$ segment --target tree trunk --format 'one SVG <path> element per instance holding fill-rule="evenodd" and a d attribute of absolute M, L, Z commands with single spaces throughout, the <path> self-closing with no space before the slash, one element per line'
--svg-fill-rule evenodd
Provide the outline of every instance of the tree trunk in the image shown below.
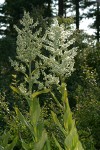
<path fill-rule="evenodd" d="M 62 17 L 64 12 L 63 10 L 64 8 L 63 4 L 64 6 L 64 4 L 63 0 L 58 0 L 58 16 Z"/>
<path fill-rule="evenodd" d="M 79 29 L 79 0 L 75 0 L 76 8 L 76 29 Z"/>
<path fill-rule="evenodd" d="M 47 1 L 48 5 L 47 10 L 48 17 L 51 17 L 52 16 L 51 11 L 52 13 L 51 9 L 51 5 L 52 1 L 50 0 Z"/>
<path fill-rule="evenodd" d="M 99 36 L 100 32 L 99 34 L 100 30 L 99 32 L 100 28 L 99 25 L 100 27 L 100 17 L 99 6 L 99 2 L 97 2 L 97 7 L 96 20 L 96 29 L 97 31 L 96 36 L 98 43 L 99 41 L 100 34 Z"/>

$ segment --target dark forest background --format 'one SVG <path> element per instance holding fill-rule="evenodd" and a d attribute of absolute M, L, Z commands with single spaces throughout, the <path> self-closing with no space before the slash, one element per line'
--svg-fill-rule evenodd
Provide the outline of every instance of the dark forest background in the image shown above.
<path fill-rule="evenodd" d="M 100 150 L 100 42 L 99 44 L 100 36 L 100 2 L 95 0 L 36 0 L 5 0 L 4 4 L 0 5 L 0 36 L 1 34 L 0 43 L 0 102 L 0 130 L 1 134 L 7 126 L 7 121 L 10 119 L 6 117 L 6 110 L 8 106 L 12 112 L 15 104 L 19 106 L 22 110 L 26 108 L 27 110 L 27 107 L 24 101 L 20 101 L 21 97 L 13 93 L 11 89 L 10 90 L 10 85 L 12 81 L 12 74 L 15 73 L 9 61 L 10 56 L 13 60 L 16 56 L 16 43 L 17 33 L 14 28 L 14 25 L 20 26 L 19 22 L 22 18 L 25 10 L 30 13 L 31 17 L 33 17 L 34 21 L 39 20 L 39 25 L 43 28 L 45 33 L 46 28 L 51 24 L 53 17 L 58 17 L 59 22 L 71 26 L 74 22 L 76 29 L 73 36 L 76 38 L 75 46 L 79 47 L 78 48 L 78 53 L 75 59 L 75 70 L 72 74 L 70 78 L 66 81 L 67 85 L 70 106 L 76 120 L 76 123 L 80 138 L 86 150 Z M 89 27 L 96 30 L 94 35 L 89 35 L 80 29 L 80 21 L 84 18 L 93 18 L 95 22 Z M 48 97 L 51 95 L 45 96 L 44 95 L 40 98 L 45 100 L 46 105 L 48 106 Z M 71 16 L 67 17 L 67 13 L 71 12 L 75 12 L 75 16 Z M 81 15 L 80 10 L 84 11 L 87 7 L 88 12 Z M 41 106 L 44 106 L 44 102 L 41 100 Z M 20 77 L 21 79 L 21 74 Z"/>

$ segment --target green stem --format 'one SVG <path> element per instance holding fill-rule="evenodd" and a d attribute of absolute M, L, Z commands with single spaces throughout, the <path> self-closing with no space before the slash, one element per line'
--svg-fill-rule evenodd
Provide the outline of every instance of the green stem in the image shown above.
<path fill-rule="evenodd" d="M 29 92 L 30 100 L 32 97 L 32 76 L 31 65 L 31 61 L 30 59 L 29 66 Z"/>

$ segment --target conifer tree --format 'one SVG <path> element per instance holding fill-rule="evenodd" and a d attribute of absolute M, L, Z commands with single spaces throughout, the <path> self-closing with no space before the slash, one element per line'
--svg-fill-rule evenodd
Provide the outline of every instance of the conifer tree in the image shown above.
<path fill-rule="evenodd" d="M 71 0 L 72 8 L 74 12 L 75 10 L 75 19 L 76 29 L 79 29 L 80 27 L 80 21 L 83 17 L 80 12 L 81 11 L 79 10 L 84 8 L 84 0 Z"/>
<path fill-rule="evenodd" d="M 28 12 L 29 12 L 34 15 L 34 13 L 35 13 L 35 17 L 38 18 L 37 13 L 37 11 L 42 10 L 41 13 L 42 11 L 42 13 L 38 15 L 42 15 L 44 18 L 47 17 L 51 17 L 51 11 L 52 13 L 51 7 L 52 1 L 50 0 L 27 0 L 29 1 L 23 0 L 19 0 L 15 1 L 9 0 L 5 0 L 4 4 L 0 6 L 0 13 L 3 15 L 0 15 L 0 21 L 4 27 L 5 26 L 6 26 L 6 30 L 0 30 L 1 34 L 9 35 L 15 37 L 16 35 L 16 33 L 13 27 L 14 24 L 18 26 L 19 24 L 19 20 L 22 19 L 24 12 L 24 10 Z M 35 12 L 34 11 L 35 9 Z"/>
<path fill-rule="evenodd" d="M 90 27 L 96 30 L 95 35 L 95 36 L 97 40 L 98 43 L 100 39 L 100 2 L 97 0 L 98 1 L 94 0 L 96 1 L 92 0 L 94 1 L 86 1 L 85 6 L 86 7 L 88 8 L 88 12 L 84 15 L 88 18 L 93 18 L 94 22 L 90 25 Z"/>

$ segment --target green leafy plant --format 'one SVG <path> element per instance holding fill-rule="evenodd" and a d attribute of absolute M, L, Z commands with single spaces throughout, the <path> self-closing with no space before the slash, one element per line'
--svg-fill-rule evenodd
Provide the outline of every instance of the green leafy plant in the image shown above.
<path fill-rule="evenodd" d="M 22 147 L 26 150 L 31 149 L 37 150 L 39 149 L 40 150 L 44 148 L 48 147 L 48 139 L 46 130 L 44 128 L 43 123 L 40 119 L 41 107 L 40 109 L 39 101 L 37 98 L 38 95 L 49 92 L 50 90 L 45 88 L 46 89 L 38 90 L 34 90 L 34 84 L 42 85 L 42 88 L 44 88 L 43 86 L 38 80 L 40 75 L 41 63 L 38 63 L 40 62 L 35 60 L 38 59 L 38 58 L 41 52 L 42 42 L 42 38 L 38 35 L 40 35 L 41 29 L 38 29 L 37 31 L 36 27 L 38 26 L 38 22 L 37 21 L 34 25 L 33 22 L 33 21 L 30 17 L 28 13 L 25 13 L 22 21 L 21 22 L 23 28 L 21 31 L 19 28 L 15 27 L 18 33 L 17 42 L 17 61 L 14 61 L 10 60 L 16 71 L 20 71 L 24 76 L 24 82 L 17 86 L 16 80 L 15 81 L 14 85 L 11 85 L 12 90 L 18 94 L 22 95 L 27 101 L 29 106 L 29 116 L 28 121 L 16 106 L 15 110 L 17 115 L 17 116 L 23 127 L 25 125 L 31 134 L 31 141 L 27 143 L 20 135 L 20 139 L 22 143 Z M 33 35 L 32 31 L 32 27 L 34 27 L 34 31 L 35 29 L 36 31 Z M 12 76 L 16 79 L 16 76 L 14 75 Z M 34 66 L 32 70 L 32 68 L 33 64 Z M 38 89 L 42 89 L 40 88 L 38 87 Z"/>
<path fill-rule="evenodd" d="M 12 139 L 10 132 L 8 131 L 9 132 L 4 132 L 3 136 L 0 137 L 0 150 L 13 150 L 13 149 L 15 146 L 17 142 L 18 138 L 17 136 Z"/>
<path fill-rule="evenodd" d="M 76 49 L 78 48 L 73 48 L 73 44 L 76 39 L 71 38 L 73 31 L 69 29 L 68 32 L 64 25 L 59 25 L 57 19 L 54 19 L 52 24 L 50 28 L 48 28 L 46 34 L 41 38 L 41 28 L 38 29 L 38 22 L 33 24 L 33 20 L 30 18 L 29 13 L 25 12 L 22 20 L 21 21 L 22 29 L 15 27 L 18 33 L 17 42 L 17 56 L 15 61 L 10 59 L 11 63 L 15 70 L 21 72 L 23 75 L 22 83 L 21 81 L 17 82 L 16 75 L 13 75 L 14 79 L 14 83 L 11 86 L 12 90 L 18 94 L 23 96 L 27 100 L 28 106 L 28 111 L 27 116 L 23 113 L 16 107 L 15 108 L 16 116 L 20 125 L 21 126 L 30 133 L 30 138 L 28 139 L 22 136 L 21 128 L 20 130 L 19 128 L 17 138 L 15 134 L 15 139 L 19 138 L 22 144 L 22 148 L 26 150 L 50 150 L 51 148 L 50 143 L 47 132 L 44 127 L 43 120 L 41 116 L 41 110 L 38 97 L 40 94 L 51 92 L 52 95 L 57 104 L 63 113 L 63 125 L 61 124 L 55 112 L 51 111 L 54 122 L 59 128 L 63 134 L 64 138 L 64 142 L 63 147 L 56 138 L 54 134 L 52 136 L 56 145 L 59 149 L 72 150 L 78 149 L 81 150 L 83 149 L 78 137 L 77 131 L 74 120 L 72 118 L 72 114 L 68 103 L 65 79 L 69 77 L 74 70 L 74 58 L 76 55 Z M 53 84 L 57 84 L 61 95 L 62 95 L 61 104 L 57 99 L 55 95 L 51 91 Z M 47 56 L 43 54 L 42 50 L 43 46 L 48 53 L 49 51 L 49 55 Z M 43 81 L 41 82 L 40 78 L 41 74 L 43 77 Z M 37 90 L 33 87 L 37 85 Z M 47 68 L 48 74 L 46 71 Z M 34 35 L 33 33 L 34 30 Z"/>
<path fill-rule="evenodd" d="M 25 118 L 19 110 L 18 108 L 15 108 L 16 113 L 18 118 L 22 125 L 22 126 L 26 126 L 29 131 L 31 135 L 31 140 L 29 141 L 25 141 L 23 138 L 23 136 L 22 138 L 20 133 L 20 139 L 22 143 L 22 147 L 26 150 L 30 150 L 32 149 L 36 150 L 40 149 L 38 150 L 45 149 L 51 149 L 48 147 L 50 147 L 49 145 L 47 133 L 45 129 L 44 130 L 43 119 L 42 121 L 40 117 L 41 111 L 41 109 L 39 104 L 39 100 L 36 98 L 35 99 L 34 98 L 32 102 L 31 100 L 30 110 L 29 114 L 30 118 L 28 119 Z"/>
<path fill-rule="evenodd" d="M 45 77 L 49 80 L 46 80 L 46 84 L 49 85 L 52 83 L 52 80 L 57 79 L 59 84 L 58 88 L 61 95 L 61 101 L 59 102 L 56 97 L 53 93 L 51 93 L 54 98 L 55 101 L 59 107 L 62 111 L 63 115 L 62 117 L 62 121 L 60 122 L 56 115 L 57 114 L 52 111 L 52 116 L 55 123 L 59 128 L 63 134 L 64 138 L 64 142 L 63 146 L 61 145 L 54 135 L 53 136 L 55 143 L 59 150 L 65 149 L 66 150 L 74 150 L 76 149 L 83 150 L 83 148 L 79 139 L 77 131 L 75 124 L 75 122 L 72 117 L 72 113 L 69 106 L 68 98 L 65 81 L 71 74 L 74 70 L 74 57 L 76 56 L 77 52 L 76 53 L 77 49 L 76 47 L 73 47 L 75 40 L 74 38 L 71 38 L 73 34 L 73 30 L 69 29 L 66 30 L 66 28 L 62 23 L 60 26 L 56 18 L 50 28 L 47 29 L 46 34 L 46 38 L 44 42 L 44 46 L 49 53 L 50 54 L 49 57 L 43 56 L 44 60 L 44 62 L 50 69 L 50 74 L 47 76 Z"/>
<path fill-rule="evenodd" d="M 57 116 L 52 110 L 52 116 L 55 123 L 59 128 L 62 132 L 64 136 L 64 141 L 63 148 L 59 143 L 59 142 L 55 136 L 53 134 L 53 138 L 55 142 L 55 143 L 59 149 L 60 150 L 64 150 L 62 149 L 69 150 L 83 150 L 83 148 L 80 141 L 79 140 L 78 134 L 77 131 L 75 124 L 75 120 L 72 117 L 72 113 L 69 106 L 68 97 L 66 88 L 66 84 L 64 83 L 62 83 L 60 88 L 60 92 L 62 96 L 61 101 L 62 99 L 62 103 L 61 107 L 62 105 L 63 121 L 62 120 L 63 124 L 61 123 L 57 117 Z"/>

